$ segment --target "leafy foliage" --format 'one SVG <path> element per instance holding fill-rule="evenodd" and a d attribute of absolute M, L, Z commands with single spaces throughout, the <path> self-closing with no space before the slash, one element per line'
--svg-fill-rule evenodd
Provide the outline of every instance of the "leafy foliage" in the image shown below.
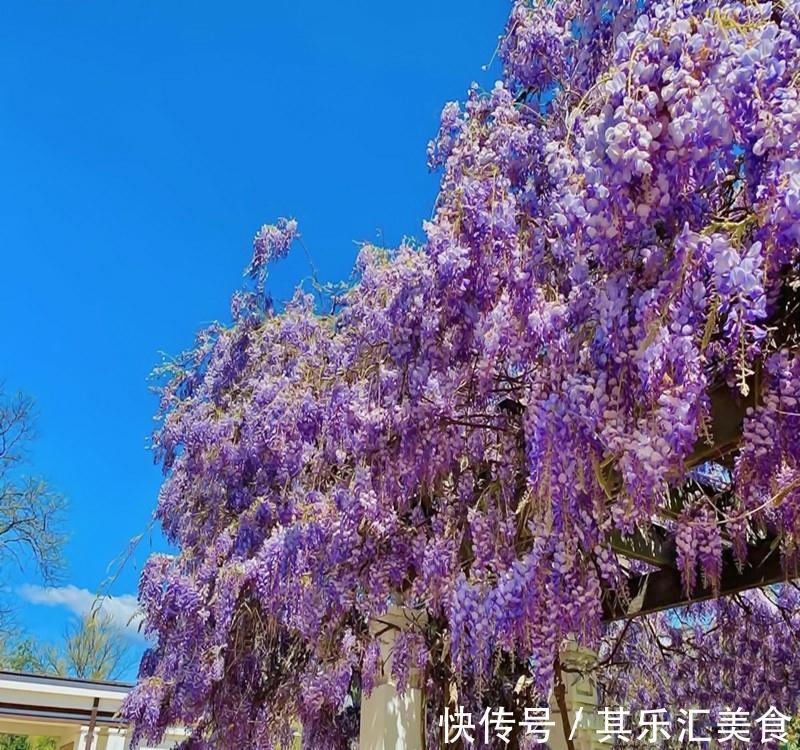
<path fill-rule="evenodd" d="M 57 744 L 55 738 L 35 736 L 28 737 L 17 735 L 12 735 L 0 734 L 0 750 L 56 750 Z"/>

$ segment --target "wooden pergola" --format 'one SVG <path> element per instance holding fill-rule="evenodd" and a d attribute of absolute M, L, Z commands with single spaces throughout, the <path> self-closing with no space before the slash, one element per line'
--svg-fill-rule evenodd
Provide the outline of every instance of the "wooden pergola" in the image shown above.
<path fill-rule="evenodd" d="M 623 558 L 641 561 L 655 568 L 652 572 L 632 575 L 627 580 L 627 597 L 607 592 L 603 605 L 605 617 L 609 621 L 634 617 L 717 597 L 738 593 L 748 589 L 766 586 L 800 576 L 800 570 L 785 571 L 778 548 L 780 537 L 768 534 L 748 546 L 744 565 L 737 565 L 730 548 L 724 549 L 721 577 L 717 588 L 705 585 L 701 580 L 688 595 L 684 589 L 676 560 L 675 545 L 657 519 L 650 528 L 626 538 L 616 535 L 612 541 L 613 550 Z M 748 409 L 757 407 L 760 389 L 760 367 L 748 379 L 746 396 L 735 393 L 727 386 L 721 385 L 711 389 L 710 440 L 701 439 L 686 462 L 686 469 L 690 470 L 711 461 L 720 463 L 731 469 L 731 460 L 741 441 L 743 423 Z M 665 519 L 676 519 L 682 507 L 682 492 L 678 490 L 667 493 L 657 513 Z M 607 480 L 612 487 L 618 485 L 618 479 L 611 474 Z M 701 481 L 695 481 L 696 487 L 713 493 L 715 488 L 703 488 Z"/>

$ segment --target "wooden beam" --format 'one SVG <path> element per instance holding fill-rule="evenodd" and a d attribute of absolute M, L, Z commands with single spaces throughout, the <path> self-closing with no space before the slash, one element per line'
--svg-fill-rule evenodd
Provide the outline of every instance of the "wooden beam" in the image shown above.
<path fill-rule="evenodd" d="M 746 381 L 748 392 L 746 397 L 722 383 L 710 390 L 710 416 L 709 420 L 711 427 L 710 441 L 703 436 L 697 443 L 686 462 L 687 468 L 697 466 L 707 461 L 718 459 L 735 449 L 741 438 L 743 424 L 747 409 L 757 406 L 760 388 L 760 366 L 756 366 L 756 370 Z"/>
<path fill-rule="evenodd" d="M 652 565 L 669 567 L 674 565 L 674 545 L 667 537 L 665 529 L 652 525 L 647 535 L 638 529 L 633 535 L 625 537 L 617 529 L 610 534 L 610 543 L 613 550 L 618 554 L 627 558 L 639 560 Z"/>
<path fill-rule="evenodd" d="M 741 571 L 735 562 L 730 547 L 724 551 L 720 585 L 716 590 L 699 582 L 688 596 L 684 590 L 674 556 L 674 545 L 664 541 L 661 527 L 653 525 L 653 540 L 648 541 L 644 532 L 637 532 L 639 538 L 623 538 L 616 534 L 611 537 L 611 546 L 618 554 L 660 566 L 657 571 L 627 578 L 627 600 L 612 592 L 606 594 L 603 604 L 605 621 L 626 619 L 721 596 L 730 595 L 752 588 L 761 587 L 800 577 L 800 568 L 787 572 L 783 568 L 778 547 L 780 539 L 772 537 L 750 546 L 746 562 Z M 761 397 L 762 363 L 758 360 L 744 382 L 744 393 L 723 383 L 714 384 L 709 390 L 708 434 L 700 437 L 684 464 L 687 470 L 709 461 L 727 462 L 740 443 L 747 410 L 758 406 Z M 773 344 L 797 350 L 800 343 L 800 285 L 785 284 L 779 306 L 780 316 L 768 322 Z M 662 516 L 676 518 L 682 505 L 680 493 L 668 492 L 665 505 L 660 509 Z M 603 484 L 609 492 L 617 493 L 621 486 L 621 478 L 614 463 L 606 468 Z"/>
<path fill-rule="evenodd" d="M 736 449 L 741 438 L 743 424 L 748 408 L 757 406 L 760 388 L 760 365 L 755 372 L 746 379 L 748 394 L 743 396 L 724 383 L 715 385 L 709 392 L 710 403 L 709 418 L 709 434 L 701 436 L 684 462 L 684 467 L 688 470 L 708 461 L 721 459 Z M 602 481 L 608 492 L 614 495 L 618 493 L 622 485 L 622 479 L 615 462 L 611 462 L 604 471 Z"/>
<path fill-rule="evenodd" d="M 723 565 L 719 590 L 704 586 L 700 580 L 689 597 L 685 594 L 679 570 L 671 567 L 664 567 L 654 572 L 629 578 L 627 582 L 629 602 L 627 606 L 616 593 L 608 592 L 603 603 L 605 620 L 610 621 L 635 617 L 718 597 L 734 594 L 752 588 L 761 587 L 800 577 L 800 570 L 794 570 L 787 576 L 781 563 L 777 538 L 769 538 L 749 547 L 747 561 L 740 572 L 733 559 L 731 549 L 723 552 Z"/>

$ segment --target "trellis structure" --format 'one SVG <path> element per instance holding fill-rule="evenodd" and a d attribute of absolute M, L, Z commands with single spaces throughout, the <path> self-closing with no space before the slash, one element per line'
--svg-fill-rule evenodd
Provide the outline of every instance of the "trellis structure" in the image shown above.
<path fill-rule="evenodd" d="M 798 571 L 786 571 L 778 551 L 779 537 L 770 534 L 748 546 L 747 559 L 743 565 L 738 565 L 729 549 L 725 549 L 721 577 L 716 589 L 699 581 L 689 594 L 684 590 L 675 557 L 675 547 L 662 526 L 655 522 L 646 533 L 639 531 L 630 538 L 615 537 L 612 547 L 623 558 L 644 562 L 654 567 L 654 571 L 630 576 L 627 581 L 627 598 L 608 592 L 604 601 L 605 618 L 609 620 L 633 617 L 768 585 L 800 575 Z M 757 370 L 747 381 L 747 395 L 740 395 L 723 386 L 715 388 L 710 392 L 711 410 L 710 440 L 701 439 L 686 462 L 687 471 L 709 461 L 729 462 L 740 442 L 743 423 L 748 410 L 757 407 L 760 374 Z M 669 492 L 658 512 L 666 519 L 676 518 L 682 503 L 681 490 Z M 712 493 L 716 490 L 695 480 L 698 489 Z M 614 485 L 615 478 L 611 476 L 608 483 Z"/>

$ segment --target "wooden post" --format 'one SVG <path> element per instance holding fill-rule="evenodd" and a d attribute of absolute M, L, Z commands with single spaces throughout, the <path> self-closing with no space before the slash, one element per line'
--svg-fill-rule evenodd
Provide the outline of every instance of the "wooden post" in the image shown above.
<path fill-rule="evenodd" d="M 96 725 L 97 715 L 99 703 L 99 698 L 95 697 L 93 703 L 88 729 L 85 741 L 85 750 L 92 750 L 92 747 Z"/>

